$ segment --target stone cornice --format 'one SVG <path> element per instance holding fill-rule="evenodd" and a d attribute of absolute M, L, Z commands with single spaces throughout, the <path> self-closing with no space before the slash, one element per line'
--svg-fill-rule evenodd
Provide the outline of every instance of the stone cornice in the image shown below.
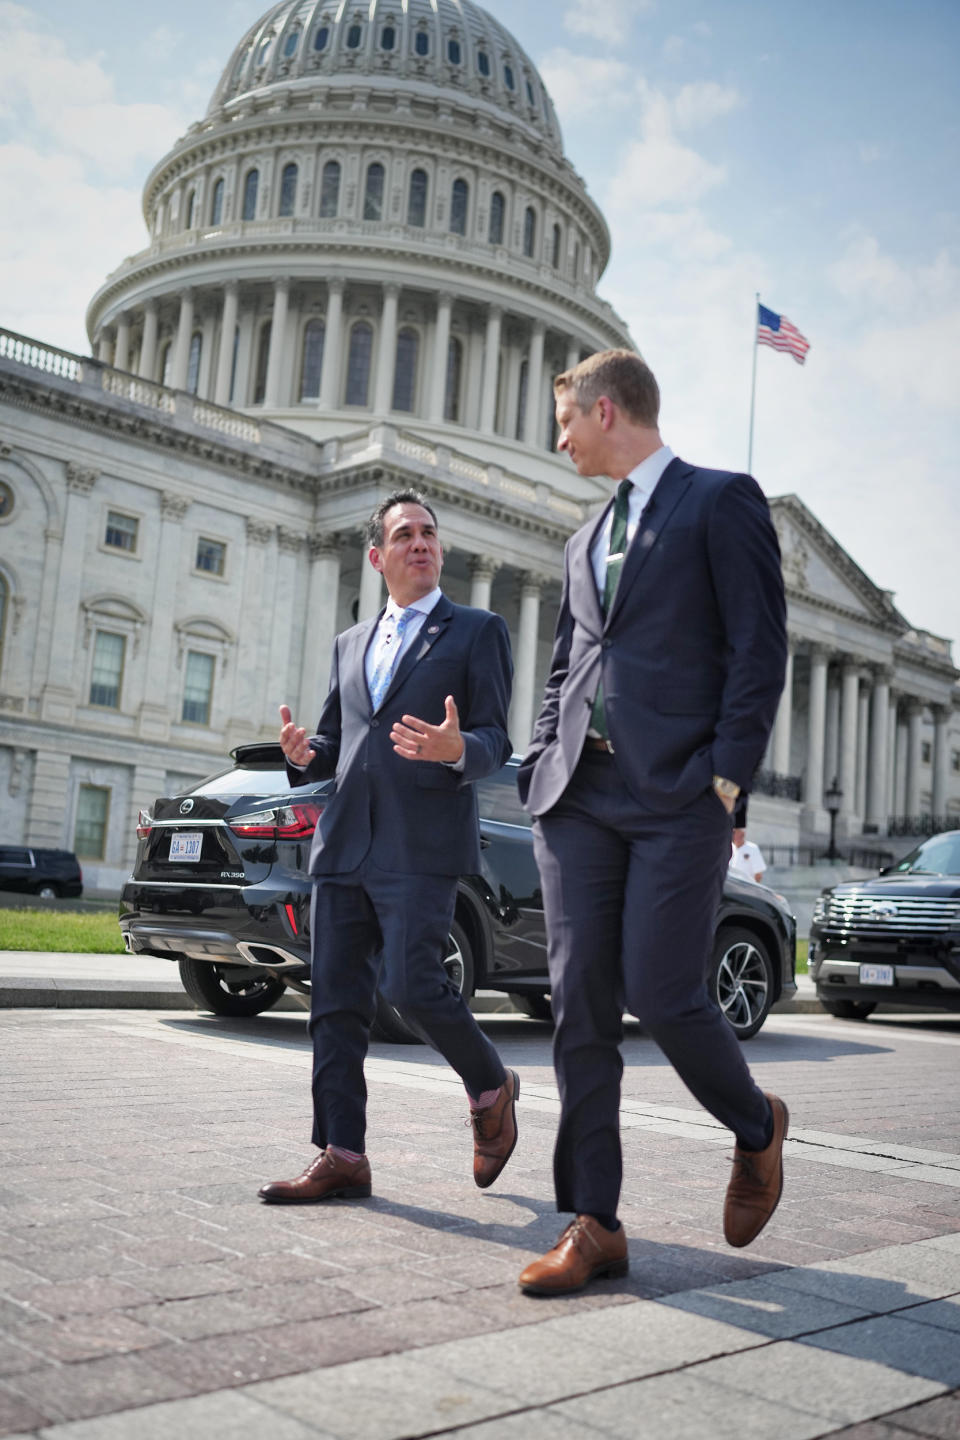
<path fill-rule="evenodd" d="M 774 518 L 779 512 L 787 515 L 797 528 L 808 536 L 869 609 L 874 625 L 900 635 L 910 629 L 909 624 L 896 608 L 886 592 L 878 588 L 795 494 L 772 497 L 770 504 Z M 865 617 L 831 602 L 824 603 L 846 615 L 852 615 L 863 623 L 870 623 Z M 795 598 L 815 598 L 819 604 L 821 597 L 811 597 L 808 592 L 796 589 Z"/>

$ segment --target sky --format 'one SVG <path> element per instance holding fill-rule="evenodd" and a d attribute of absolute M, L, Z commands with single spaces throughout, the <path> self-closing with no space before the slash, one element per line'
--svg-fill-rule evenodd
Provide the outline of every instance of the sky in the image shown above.
<path fill-rule="evenodd" d="M 805 366 L 766 347 L 758 350 L 752 469 L 768 495 L 795 493 L 914 626 L 960 642 L 960 34 L 958 0 L 564 0 L 488 0 L 487 10 L 509 27 L 539 69 L 558 109 L 567 154 L 609 221 L 614 251 L 598 291 L 620 313 L 661 384 L 663 438 L 688 461 L 741 470 L 747 463 L 756 296 L 796 325 L 811 343 Z M 0 326 L 86 354 L 85 306 L 108 272 L 148 243 L 139 201 L 146 173 L 205 108 L 235 43 L 268 6 L 258 0 L 168 0 L 155 10 L 123 0 L 0 0 Z"/>

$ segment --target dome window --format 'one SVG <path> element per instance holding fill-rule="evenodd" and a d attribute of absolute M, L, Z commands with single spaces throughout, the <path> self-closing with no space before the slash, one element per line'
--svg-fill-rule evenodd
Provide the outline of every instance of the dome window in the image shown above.
<path fill-rule="evenodd" d="M 288 35 L 284 43 L 283 54 L 285 58 L 289 59 L 295 54 L 298 48 L 300 39 L 300 29 L 294 29 Z"/>
<path fill-rule="evenodd" d="M 304 332 L 301 375 L 300 399 L 317 399 L 320 393 L 325 335 L 325 322 L 321 320 L 311 320 L 307 325 Z"/>
<path fill-rule="evenodd" d="M 527 207 L 524 218 L 523 245 L 523 252 L 526 257 L 533 259 L 536 239 L 536 216 L 532 207 Z"/>
<path fill-rule="evenodd" d="M 414 410 L 419 342 L 419 336 L 414 329 L 407 327 L 400 331 L 397 339 L 392 406 L 393 410 L 410 413 Z"/>
<path fill-rule="evenodd" d="M 456 423 L 460 420 L 460 404 L 461 382 L 463 367 L 463 344 L 457 337 L 451 336 L 448 345 L 447 364 L 445 381 L 444 420 Z"/>
<path fill-rule="evenodd" d="M 328 47 L 330 31 L 328 25 L 321 25 L 316 32 L 313 45 L 314 51 L 319 53 L 324 51 Z"/>
<path fill-rule="evenodd" d="M 272 36 L 266 38 L 261 44 L 257 54 L 256 64 L 259 67 L 264 65 L 268 59 L 272 43 Z"/>
<path fill-rule="evenodd" d="M 191 337 L 188 359 L 188 370 L 186 384 L 186 388 L 189 393 L 196 395 L 199 387 L 199 378 L 202 348 L 202 336 L 200 332 L 194 332 Z"/>
<path fill-rule="evenodd" d="M 247 172 L 244 183 L 242 217 L 243 221 L 253 221 L 256 217 L 258 191 L 259 175 L 255 168 Z"/>
<path fill-rule="evenodd" d="M 498 246 L 503 243 L 505 210 L 505 203 L 503 194 L 496 190 L 491 197 L 488 240 L 490 244 Z"/>
<path fill-rule="evenodd" d="M 279 213 L 281 217 L 292 217 L 295 210 L 298 176 L 298 168 L 296 164 L 290 163 L 283 168 L 281 179 Z"/>
<path fill-rule="evenodd" d="M 528 102 L 531 108 L 536 108 L 536 98 L 532 83 L 528 76 L 525 80 L 526 91 Z"/>
<path fill-rule="evenodd" d="M 382 217 L 385 172 L 382 164 L 375 163 L 370 165 L 367 171 L 364 201 L 363 220 L 368 221 L 379 221 Z"/>
<path fill-rule="evenodd" d="M 479 74 L 483 77 L 489 77 L 490 73 L 490 62 L 488 54 L 485 51 L 481 50 L 477 52 L 477 66 Z"/>
<path fill-rule="evenodd" d="M 335 160 L 330 160 L 324 166 L 322 174 L 320 204 L 320 218 L 335 218 L 338 213 L 338 209 L 341 167 L 339 162 Z"/>
<path fill-rule="evenodd" d="M 412 172 L 410 178 L 408 202 L 407 225 L 423 229 L 426 222 L 426 211 L 428 178 L 425 170 L 417 168 Z"/>
<path fill-rule="evenodd" d="M 372 350 L 373 332 L 371 327 L 366 321 L 360 321 L 353 326 L 350 334 L 345 404 L 349 405 L 366 406 L 368 402 L 368 395 Z"/>
<path fill-rule="evenodd" d="M 453 184 L 451 196 L 450 223 L 449 228 L 451 233 L 462 236 L 466 234 L 469 189 L 466 181 L 462 179 L 456 179 Z"/>
<path fill-rule="evenodd" d="M 362 26 L 359 24 L 353 24 L 348 28 L 346 43 L 347 48 L 351 50 L 356 50 L 360 48 L 362 37 Z"/>
<path fill-rule="evenodd" d="M 394 26 L 390 25 L 385 25 L 382 30 L 381 35 L 381 48 L 385 51 L 389 52 L 394 50 L 396 42 L 396 32 Z"/>
<path fill-rule="evenodd" d="M 253 404 L 258 405 L 265 401 L 270 345 L 272 326 L 272 322 L 268 319 L 260 329 L 256 355 L 256 359 Z"/>
<path fill-rule="evenodd" d="M 424 30 L 420 30 L 415 34 L 414 47 L 415 52 L 418 56 L 425 57 L 429 54 L 429 34 Z"/>
<path fill-rule="evenodd" d="M 183 229 L 188 230 L 193 228 L 194 223 L 196 192 L 192 189 L 188 195 L 184 214 Z"/>
<path fill-rule="evenodd" d="M 505 63 L 503 69 L 503 76 L 505 85 L 508 91 L 515 92 L 515 80 L 513 70 L 509 64 Z"/>
<path fill-rule="evenodd" d="M 554 224 L 553 229 L 553 237 L 552 260 L 553 268 L 559 270 L 561 258 L 561 240 L 562 242 L 561 228 L 559 224 Z"/>
<path fill-rule="evenodd" d="M 456 38 L 451 38 L 448 42 L 447 52 L 449 61 L 452 65 L 459 66 L 462 61 L 462 54 L 460 42 Z"/>
<path fill-rule="evenodd" d="M 217 226 L 221 224 L 223 215 L 224 185 L 224 180 L 221 176 L 216 182 L 213 190 L 210 217 L 210 226 Z"/>

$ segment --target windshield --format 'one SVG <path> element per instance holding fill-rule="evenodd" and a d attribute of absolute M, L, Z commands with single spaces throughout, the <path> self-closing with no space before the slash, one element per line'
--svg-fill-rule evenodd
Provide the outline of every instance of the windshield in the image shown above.
<path fill-rule="evenodd" d="M 228 770 L 207 778 L 183 793 L 190 795 L 202 795 L 210 797 L 257 794 L 270 795 L 284 792 L 290 789 L 285 769 L 273 763 L 233 766 Z"/>
<path fill-rule="evenodd" d="M 923 873 L 943 875 L 960 875 L 960 831 L 933 837 L 920 845 L 887 872 L 891 874 L 912 873 L 916 874 Z"/>

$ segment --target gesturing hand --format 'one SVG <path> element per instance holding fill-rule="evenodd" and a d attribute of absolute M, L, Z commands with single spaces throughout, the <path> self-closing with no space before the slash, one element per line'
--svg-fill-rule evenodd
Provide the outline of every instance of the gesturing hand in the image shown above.
<path fill-rule="evenodd" d="M 314 752 L 306 742 L 306 731 L 292 723 L 292 716 L 289 707 L 284 704 L 279 707 L 281 722 L 279 741 L 285 756 L 296 766 L 308 766 L 314 757 Z"/>
<path fill-rule="evenodd" d="M 445 719 L 440 725 L 435 726 L 410 715 L 403 715 L 401 721 L 394 724 L 390 736 L 396 753 L 407 759 L 452 763 L 459 760 L 464 750 L 464 742 L 460 731 L 458 711 L 452 695 L 445 698 Z"/>

